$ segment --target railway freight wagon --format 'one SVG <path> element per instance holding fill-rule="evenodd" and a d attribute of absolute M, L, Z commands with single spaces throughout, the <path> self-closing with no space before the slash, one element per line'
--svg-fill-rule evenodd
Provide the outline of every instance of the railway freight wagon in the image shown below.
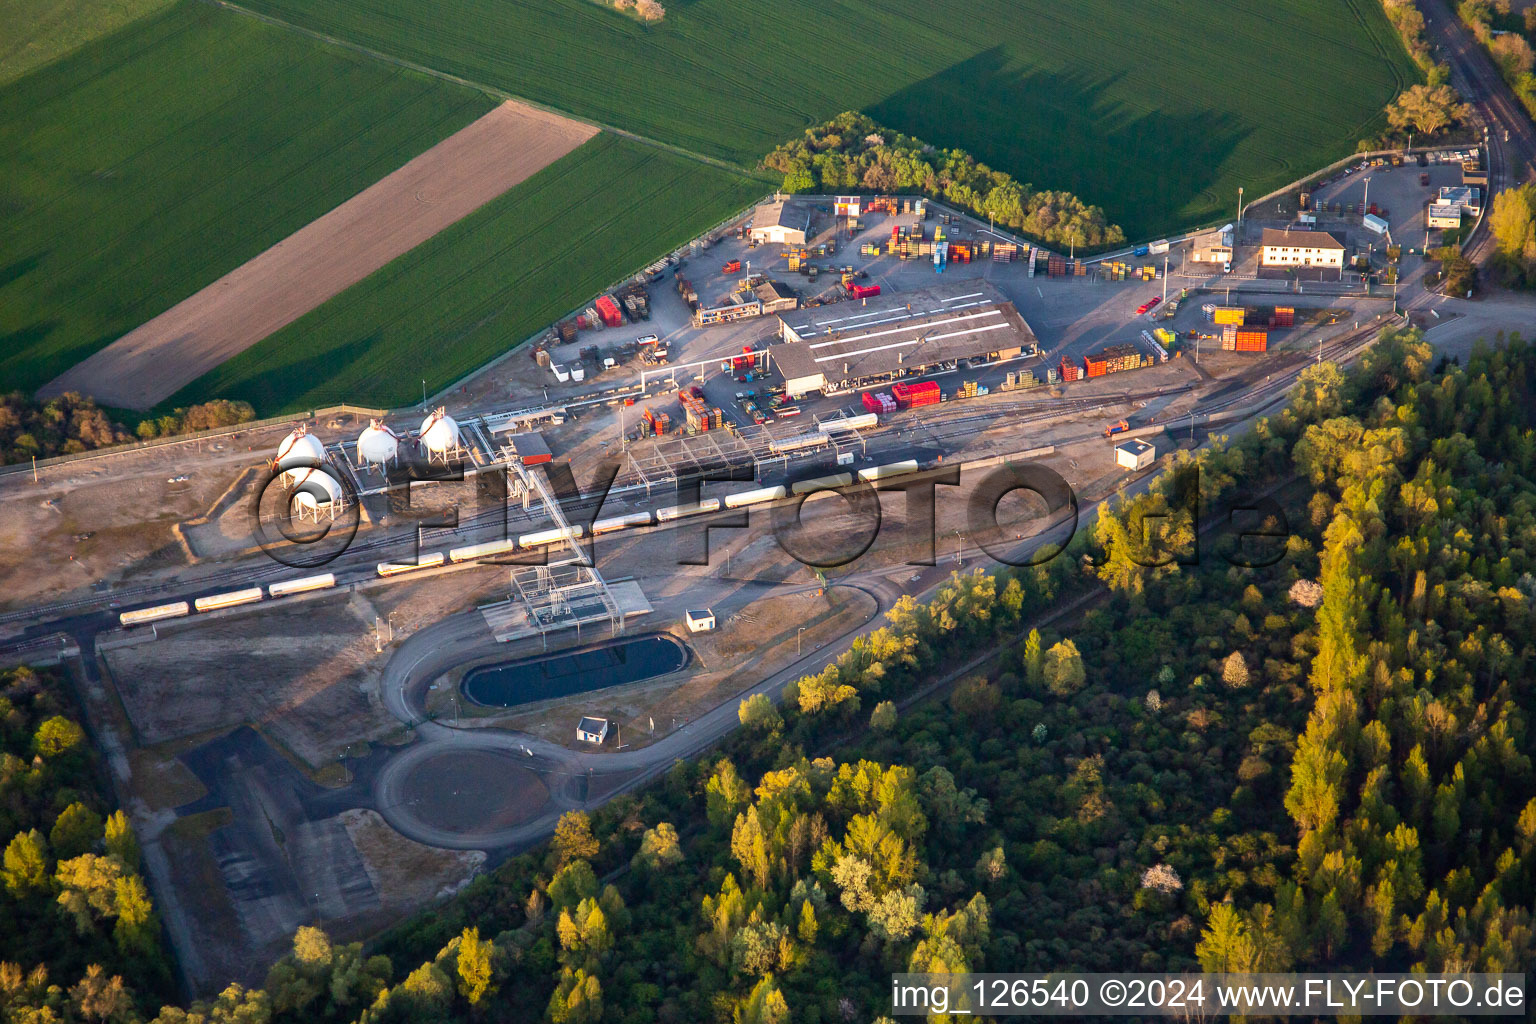
<path fill-rule="evenodd" d="M 274 583 L 268 586 L 268 596 L 275 598 L 324 589 L 333 588 L 336 584 L 336 579 L 333 573 L 323 573 L 318 575 Z"/>
<path fill-rule="evenodd" d="M 638 512 L 630 514 L 602 519 L 595 521 L 592 526 L 592 532 L 594 536 L 631 528 L 651 525 L 651 514 L 647 512 Z"/>
<path fill-rule="evenodd" d="M 222 609 L 261 601 L 264 595 L 260 586 L 197 598 L 193 603 L 195 611 L 202 612 Z"/>
<path fill-rule="evenodd" d="M 184 601 L 179 601 L 145 608 L 122 612 L 119 616 L 120 625 L 124 627 L 147 624 L 173 618 L 183 617 L 189 614 L 190 610 L 188 603 Z"/>
<path fill-rule="evenodd" d="M 449 560 L 456 563 L 486 557 L 513 552 L 517 546 L 515 541 L 511 539 L 499 540 L 469 545 L 451 549 L 448 553 Z"/>
<path fill-rule="evenodd" d="M 719 499 L 712 498 L 702 500 L 698 502 L 660 508 L 656 512 L 656 518 L 658 522 L 671 522 L 689 516 L 720 511 L 721 503 Z"/>
<path fill-rule="evenodd" d="M 727 495 L 724 500 L 725 507 L 733 509 L 778 500 L 784 498 L 786 494 L 786 488 L 781 485 L 758 489 Z"/>
<path fill-rule="evenodd" d="M 416 562 L 406 563 L 384 562 L 378 563 L 376 569 L 378 577 L 389 577 L 406 573 L 442 566 L 446 560 L 444 552 L 435 552 L 429 554 L 421 555 Z"/>
<path fill-rule="evenodd" d="M 915 460 L 905 460 L 900 462 L 860 469 L 856 475 L 865 482 L 876 482 L 898 476 L 919 472 L 919 463 Z"/>

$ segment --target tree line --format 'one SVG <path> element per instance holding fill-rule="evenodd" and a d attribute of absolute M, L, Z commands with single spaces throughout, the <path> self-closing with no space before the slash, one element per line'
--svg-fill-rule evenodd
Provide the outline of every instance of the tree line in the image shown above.
<path fill-rule="evenodd" d="M 784 175 L 783 191 L 793 193 L 918 193 L 937 199 L 1052 246 L 1094 249 L 1121 244 L 1126 239 L 1120 227 L 1108 223 L 1103 210 L 1063 191 L 1037 190 L 979 162 L 964 150 L 938 148 L 880 126 L 864 114 L 847 112 L 806 131 L 802 137 L 779 146 L 764 158 L 763 166 Z"/>
<path fill-rule="evenodd" d="M 97 405 L 92 398 L 72 392 L 41 402 L 18 391 L 0 396 L 0 464 L 10 464 L 59 455 L 73 454 L 143 439 L 169 436 L 249 422 L 256 417 L 253 408 L 244 401 L 215 400 L 142 419 L 131 432 Z"/>

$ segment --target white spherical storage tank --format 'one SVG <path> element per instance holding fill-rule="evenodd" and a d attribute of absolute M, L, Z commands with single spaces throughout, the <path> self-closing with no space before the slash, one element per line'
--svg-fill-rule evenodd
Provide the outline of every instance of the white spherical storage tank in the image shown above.
<path fill-rule="evenodd" d="M 299 467 L 308 467 L 320 465 L 325 459 L 324 445 L 315 437 L 307 432 L 307 428 L 301 425 L 295 428 L 280 444 L 274 462 L 276 469 L 284 471 Z"/>
<path fill-rule="evenodd" d="M 302 468 L 290 471 L 287 475 L 293 478 L 292 491 L 290 498 L 291 508 L 302 517 L 307 513 L 314 515 L 319 509 L 341 503 L 341 489 L 336 479 L 326 472 L 317 468 Z"/>
<path fill-rule="evenodd" d="M 446 414 L 445 409 L 439 408 L 424 420 L 419 435 L 420 442 L 429 453 L 441 454 L 453 451 L 461 446 L 461 435 L 456 421 Z"/>
<path fill-rule="evenodd" d="M 398 437 L 378 420 L 372 420 L 369 427 L 362 431 L 357 441 L 358 462 L 370 465 L 382 465 L 395 461 L 398 455 Z"/>

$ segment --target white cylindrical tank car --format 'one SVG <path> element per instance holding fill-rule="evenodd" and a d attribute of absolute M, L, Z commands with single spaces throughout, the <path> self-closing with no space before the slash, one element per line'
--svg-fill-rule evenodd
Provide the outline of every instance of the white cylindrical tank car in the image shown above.
<path fill-rule="evenodd" d="M 847 486 L 852 483 L 852 475 L 847 473 L 838 473 L 822 477 L 803 480 L 794 483 L 791 488 L 791 493 L 798 495 L 813 491 L 830 489 Z"/>
<path fill-rule="evenodd" d="M 263 592 L 260 586 L 198 598 L 194 602 L 195 609 L 199 612 L 215 610 L 261 601 L 263 597 Z"/>
<path fill-rule="evenodd" d="M 181 601 L 119 613 L 120 625 L 125 626 L 140 625 L 171 618 L 186 616 L 190 610 L 187 602 Z"/>
<path fill-rule="evenodd" d="M 377 574 L 381 577 L 386 577 L 444 565 L 445 557 L 441 551 L 428 554 L 421 555 L 416 562 L 406 563 L 382 562 L 377 565 Z"/>
<path fill-rule="evenodd" d="M 722 507 L 719 499 L 711 498 L 694 503 L 660 508 L 656 512 L 657 522 L 666 522 L 693 515 L 709 513 L 717 511 Z"/>
<path fill-rule="evenodd" d="M 578 525 L 565 528 L 558 528 L 526 534 L 519 537 L 517 542 L 520 548 L 530 548 L 564 541 L 577 539 L 583 536 L 583 528 Z"/>
<path fill-rule="evenodd" d="M 448 454 L 461 446 L 461 435 L 456 421 L 446 413 L 445 408 L 439 407 L 423 421 L 419 434 L 419 441 L 429 454 L 440 455 Z"/>
<path fill-rule="evenodd" d="M 268 586 L 268 595 L 274 598 L 334 587 L 336 583 L 336 579 L 333 573 L 327 573 L 274 583 Z"/>
<path fill-rule="evenodd" d="M 366 465 L 380 467 L 398 460 L 399 440 L 398 436 L 380 421 L 376 419 L 359 435 L 357 442 L 358 463 Z"/>
<path fill-rule="evenodd" d="M 725 508 L 738 508 L 754 504 L 769 502 L 783 498 L 786 494 L 786 489 L 782 484 L 771 487 L 758 489 L 727 495 L 724 499 Z"/>
<path fill-rule="evenodd" d="M 871 429 L 878 425 L 878 415 L 874 413 L 864 413 L 859 415 L 826 421 L 821 424 L 821 432 L 826 433 L 831 433 L 843 431 Z"/>
<path fill-rule="evenodd" d="M 517 547 L 516 540 L 506 539 L 453 548 L 449 552 L 449 561 L 460 562 L 514 551 Z"/>
<path fill-rule="evenodd" d="M 635 527 L 651 525 L 651 514 L 647 512 L 638 512 L 630 514 L 598 520 L 592 525 L 592 534 L 597 535 Z"/>
<path fill-rule="evenodd" d="M 917 460 L 905 460 L 900 462 L 878 466 L 862 468 L 858 472 L 858 476 L 861 480 L 874 481 L 916 472 L 920 469 Z"/>

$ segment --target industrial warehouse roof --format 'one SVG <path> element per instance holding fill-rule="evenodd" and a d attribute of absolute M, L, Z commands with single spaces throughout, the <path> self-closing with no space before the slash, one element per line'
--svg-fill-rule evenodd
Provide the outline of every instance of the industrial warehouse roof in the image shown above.
<path fill-rule="evenodd" d="M 944 286 L 872 298 L 861 304 L 835 304 L 780 316 L 785 343 L 770 347 L 770 355 L 786 379 L 807 379 L 819 374 L 834 381 L 876 376 L 1005 350 L 1030 348 L 1036 344 L 1036 337 L 1011 302 L 986 281 L 967 280 Z"/>
<path fill-rule="evenodd" d="M 552 453 L 541 433 L 535 432 L 519 433 L 511 436 L 509 440 L 515 452 L 525 463 L 532 464 L 536 462 L 547 462 L 551 460 Z"/>
<path fill-rule="evenodd" d="M 1296 247 L 1318 249 L 1346 249 L 1345 245 L 1329 232 L 1264 228 L 1262 236 L 1262 245 L 1267 246 Z"/>
<path fill-rule="evenodd" d="M 1459 219 L 1462 211 L 1462 206 L 1455 204 L 1431 204 L 1428 208 L 1428 215 L 1432 217 L 1455 218 Z"/>
<path fill-rule="evenodd" d="M 753 230 L 773 227 L 783 227 L 803 230 L 809 227 L 809 209 L 802 205 L 781 199 L 764 203 L 755 208 L 752 223 Z"/>

